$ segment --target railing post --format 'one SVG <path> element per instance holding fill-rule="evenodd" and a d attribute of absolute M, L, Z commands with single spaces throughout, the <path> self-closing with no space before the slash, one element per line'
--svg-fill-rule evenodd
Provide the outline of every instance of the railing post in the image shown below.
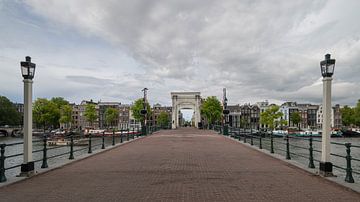
<path fill-rule="evenodd" d="M 286 135 L 286 159 L 289 160 L 291 159 L 290 154 L 289 141 L 289 137 L 290 136 Z"/>
<path fill-rule="evenodd" d="M 47 159 L 47 137 L 44 133 L 43 140 L 43 156 L 41 168 L 48 168 Z"/>
<path fill-rule="evenodd" d="M 123 143 L 123 136 L 122 138 L 123 134 L 123 130 L 121 128 L 120 135 L 120 143 Z"/>
<path fill-rule="evenodd" d="M 73 152 L 74 154 L 73 150 L 74 142 L 73 138 L 73 134 L 71 134 L 70 139 L 70 154 L 69 159 L 71 159 L 69 160 L 74 159 L 74 155 Z"/>
<path fill-rule="evenodd" d="M 7 181 L 5 174 L 5 158 L 6 160 L 5 154 L 5 150 L 6 144 L 1 144 L 0 147 L 1 148 L 0 151 L 1 154 L 0 159 L 0 182 L 4 182 Z"/>
<path fill-rule="evenodd" d="M 313 141 L 312 136 L 310 136 L 309 143 L 309 163 L 308 167 L 311 168 L 315 168 L 313 154 Z"/>
<path fill-rule="evenodd" d="M 261 137 L 262 134 L 260 132 L 259 139 L 259 149 L 262 149 L 262 135 Z"/>
<path fill-rule="evenodd" d="M 115 130 L 113 128 L 112 137 L 112 146 L 116 145 L 115 144 Z"/>
<path fill-rule="evenodd" d="M 101 149 L 105 149 L 105 132 L 103 132 L 102 135 L 102 145 Z"/>
<path fill-rule="evenodd" d="M 273 142 L 274 144 L 273 139 L 273 135 L 271 131 L 270 138 L 270 153 L 274 153 L 274 145 Z"/>
<path fill-rule="evenodd" d="M 132 139 L 136 138 L 135 137 L 135 128 L 133 126 L 132 131 Z"/>
<path fill-rule="evenodd" d="M 354 183 L 354 180 L 352 174 L 351 160 L 352 158 L 350 154 L 351 152 L 351 143 L 345 143 L 347 155 L 346 156 L 347 165 L 346 170 L 346 176 L 345 181 L 349 183 Z"/>
<path fill-rule="evenodd" d="M 89 133 L 89 142 L 88 153 L 92 153 L 92 145 L 91 138 L 92 140 L 92 135 L 93 134 Z"/>

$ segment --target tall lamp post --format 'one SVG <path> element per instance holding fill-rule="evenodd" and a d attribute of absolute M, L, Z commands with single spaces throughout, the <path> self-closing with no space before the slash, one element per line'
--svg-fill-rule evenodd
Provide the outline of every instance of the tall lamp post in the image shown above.
<path fill-rule="evenodd" d="M 23 163 L 21 166 L 21 171 L 20 176 L 29 176 L 34 174 L 34 164 L 32 156 L 32 85 L 35 72 L 35 66 L 37 65 L 31 62 L 31 57 L 26 56 L 24 61 L 20 62 L 21 66 L 21 72 L 24 79 L 23 81 L 24 83 L 24 127 L 23 132 L 24 130 L 24 136 Z"/>
<path fill-rule="evenodd" d="M 224 99 L 223 102 L 223 110 L 224 120 L 223 135 L 228 135 L 228 120 L 229 110 L 227 108 L 227 103 L 226 90 L 224 87 L 223 92 Z"/>
<path fill-rule="evenodd" d="M 146 121 L 147 115 L 147 107 L 146 102 L 147 90 L 149 89 L 145 88 L 142 91 L 144 92 L 143 99 L 143 108 L 140 112 L 144 117 L 143 123 L 142 126 L 142 133 L 143 135 L 147 135 Z"/>
<path fill-rule="evenodd" d="M 330 160 L 330 147 L 331 127 L 330 123 L 331 119 L 331 90 L 332 76 L 334 72 L 335 64 L 335 59 L 331 59 L 331 54 L 325 54 L 325 60 L 320 62 L 321 73 L 323 77 L 323 114 L 322 137 L 322 152 L 320 164 L 320 175 L 327 176 L 333 176 L 332 171 L 333 166 Z"/>

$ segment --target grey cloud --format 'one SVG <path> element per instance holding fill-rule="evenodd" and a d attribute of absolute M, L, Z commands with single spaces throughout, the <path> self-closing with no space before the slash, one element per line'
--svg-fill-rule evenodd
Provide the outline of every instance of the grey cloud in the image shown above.
<path fill-rule="evenodd" d="M 169 91 L 179 89 L 193 89 L 210 93 L 221 93 L 222 86 L 231 89 L 234 100 L 260 99 L 264 98 L 301 100 L 315 102 L 319 101 L 318 91 L 305 87 L 314 84 L 320 76 L 318 63 L 328 51 L 342 57 L 340 50 L 350 56 L 337 58 L 343 66 L 336 69 L 336 76 L 339 80 L 348 81 L 358 86 L 358 68 L 357 64 L 360 53 L 359 43 L 360 25 L 348 26 L 350 18 L 346 14 L 346 7 L 333 13 L 332 7 L 340 2 L 323 0 L 287 1 L 238 1 L 234 0 L 222 1 L 161 1 L 157 0 L 149 1 L 142 0 L 122 1 L 84 1 L 28 0 L 27 4 L 31 7 L 32 12 L 48 20 L 78 30 L 86 36 L 90 35 L 100 37 L 122 50 L 139 62 L 145 70 L 144 74 L 132 74 L 122 81 L 120 80 L 73 76 L 66 77 L 71 81 L 91 85 L 104 86 L 109 88 L 105 96 L 114 97 L 129 94 L 145 85 L 159 90 L 155 99 L 167 102 Z M 339 101 L 347 102 L 351 99 L 357 99 L 358 94 L 345 94 L 333 97 Z M 121 87 L 121 93 L 110 88 Z M 351 27 L 350 31 L 346 31 L 344 27 Z"/>

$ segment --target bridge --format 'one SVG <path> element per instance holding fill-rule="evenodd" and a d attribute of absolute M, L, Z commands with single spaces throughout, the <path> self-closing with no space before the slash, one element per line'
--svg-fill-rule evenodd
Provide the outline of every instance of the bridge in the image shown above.
<path fill-rule="evenodd" d="M 16 136 L 17 132 L 19 132 L 23 129 L 19 127 L 0 127 L 0 134 L 4 135 L 5 136 L 10 136 L 8 135 L 15 136 Z"/>
<path fill-rule="evenodd" d="M 4 201 L 329 201 L 359 201 L 360 194 L 323 178 L 298 168 L 284 161 L 272 157 L 238 141 L 208 130 L 200 130 L 193 128 L 182 128 L 175 130 L 164 130 L 128 143 L 104 152 L 59 168 L 4 187 L 0 188 L 0 198 Z"/>

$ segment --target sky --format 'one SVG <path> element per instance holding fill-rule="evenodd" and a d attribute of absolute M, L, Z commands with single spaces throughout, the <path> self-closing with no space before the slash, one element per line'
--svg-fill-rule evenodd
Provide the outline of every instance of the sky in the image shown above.
<path fill-rule="evenodd" d="M 199 91 L 203 97 L 214 96 L 222 97 L 222 89 L 226 87 L 229 104 L 253 103 L 265 100 L 279 104 L 286 101 L 320 104 L 322 100 L 322 81 L 319 64 L 327 52 L 337 61 L 333 78 L 333 104 L 354 105 L 360 97 L 360 11 L 360 1 L 356 0 L 272 0 L 196 0 L 121 0 L 0 0 L 0 95 L 4 95 L 14 102 L 23 102 L 23 86 L 19 63 L 29 55 L 37 66 L 33 85 L 34 99 L 60 96 L 72 102 L 78 103 L 85 99 L 129 103 L 142 96 L 141 88 L 148 87 L 148 97 L 151 104 L 171 105 L 170 93 L 174 91 Z"/>

